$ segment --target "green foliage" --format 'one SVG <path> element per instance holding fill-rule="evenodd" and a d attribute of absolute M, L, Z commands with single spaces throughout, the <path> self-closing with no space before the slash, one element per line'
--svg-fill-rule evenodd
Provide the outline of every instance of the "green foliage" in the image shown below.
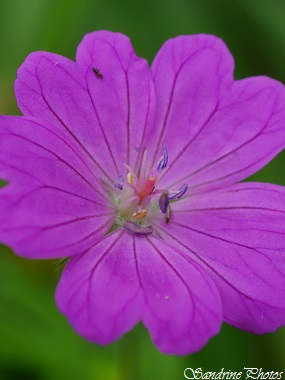
<path fill-rule="evenodd" d="M 7 182 L 0 179 L 0 189 L 7 185 Z"/>

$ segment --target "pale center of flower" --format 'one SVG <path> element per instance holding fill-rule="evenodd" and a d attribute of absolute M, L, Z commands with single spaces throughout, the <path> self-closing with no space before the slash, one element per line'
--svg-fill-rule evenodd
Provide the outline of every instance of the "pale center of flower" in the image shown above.
<path fill-rule="evenodd" d="M 170 208 L 171 201 L 181 198 L 189 187 L 185 184 L 178 190 L 172 190 L 159 188 L 159 182 L 163 175 L 167 172 L 168 154 L 165 146 L 163 146 L 162 155 L 152 169 L 148 173 L 146 169 L 147 159 L 147 152 L 145 149 L 140 168 L 137 175 L 132 168 L 125 164 L 128 171 L 126 177 L 119 175 L 114 185 L 115 191 L 112 195 L 112 199 L 116 206 L 118 211 L 118 216 L 111 230 L 115 229 L 122 226 L 132 233 L 144 235 L 151 234 L 153 230 L 151 223 L 151 219 L 159 213 L 165 214 L 165 221 L 167 224 L 170 220 L 171 209 Z"/>

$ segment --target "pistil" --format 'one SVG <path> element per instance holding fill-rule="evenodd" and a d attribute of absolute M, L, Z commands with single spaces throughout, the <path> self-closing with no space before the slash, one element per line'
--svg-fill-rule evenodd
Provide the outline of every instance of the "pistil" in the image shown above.
<path fill-rule="evenodd" d="M 187 184 L 183 184 L 179 190 L 159 189 L 158 184 L 160 180 L 167 170 L 168 158 L 168 153 L 166 148 L 163 144 L 162 155 L 152 169 L 147 174 L 147 151 L 145 150 L 143 156 L 140 170 L 137 175 L 131 167 L 125 164 L 128 171 L 127 176 L 119 175 L 113 187 L 122 193 L 118 196 L 114 195 L 114 199 L 119 211 L 118 224 L 123 225 L 125 229 L 132 233 L 142 235 L 147 235 L 153 232 L 152 226 L 148 225 L 150 219 L 153 213 L 160 209 L 165 216 L 166 223 L 170 222 L 170 216 L 171 212 L 170 205 L 171 201 L 179 199 L 184 195 L 188 188 Z"/>

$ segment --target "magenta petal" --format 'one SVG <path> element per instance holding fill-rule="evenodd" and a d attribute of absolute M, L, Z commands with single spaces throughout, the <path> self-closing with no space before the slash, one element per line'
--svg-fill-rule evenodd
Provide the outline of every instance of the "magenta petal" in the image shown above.
<path fill-rule="evenodd" d="M 132 244 L 130 234 L 119 232 L 107 236 L 90 250 L 78 257 L 71 258 L 65 267 L 56 291 L 56 300 L 59 310 L 66 315 L 69 321 L 78 333 L 90 341 L 102 344 L 109 344 L 131 329 L 140 319 L 144 305 L 144 301 L 137 275 L 136 265 L 131 246 Z"/>
<path fill-rule="evenodd" d="M 111 343 L 142 321 L 149 331 L 156 346 L 164 353 L 181 355 L 196 352 L 213 336 L 218 333 L 223 320 L 237 327 L 256 333 L 273 331 L 285 323 L 285 188 L 271 184 L 236 183 L 256 172 L 285 147 L 285 91 L 283 85 L 269 78 L 259 77 L 233 81 L 233 60 L 226 46 L 218 37 L 203 35 L 177 37 L 166 42 L 156 57 L 150 71 L 146 61 L 136 56 L 128 38 L 122 34 L 100 31 L 85 36 L 78 48 L 75 62 L 56 54 L 37 52 L 29 55 L 19 70 L 15 86 L 17 100 L 24 117 L 0 117 L 0 178 L 7 181 L 8 185 L 0 189 L 0 241 L 10 246 L 20 255 L 32 258 L 50 258 L 71 256 L 64 270 L 56 292 L 56 304 L 78 333 L 90 341 L 105 344 Z"/>
<path fill-rule="evenodd" d="M 156 345 L 162 352 L 176 354 L 184 354 L 197 351 L 207 342 L 210 337 L 219 331 L 222 316 L 221 303 L 217 290 L 211 279 L 207 277 L 207 273 L 192 260 L 177 253 L 163 243 L 158 242 L 156 238 L 135 237 L 126 232 L 119 232 L 110 235 L 78 258 L 71 258 L 64 271 L 57 289 L 56 298 L 58 307 L 66 316 L 77 332 L 89 340 L 102 344 L 110 343 L 132 328 L 141 319 L 149 330 Z"/>
<path fill-rule="evenodd" d="M 42 52 L 30 54 L 18 71 L 18 77 L 15 83 L 15 88 L 18 104 L 24 114 L 34 116 L 52 123 L 60 128 L 68 134 L 94 163 L 100 175 L 104 175 L 111 183 L 115 182 L 116 178 L 125 171 L 124 163 L 135 163 L 146 126 L 152 122 L 154 109 L 154 92 L 147 61 L 136 56 L 128 38 L 122 35 L 108 32 L 96 32 L 85 36 L 78 48 L 76 63 L 58 55 Z M 102 73 L 103 79 L 94 72 L 94 68 Z M 106 173 L 106 164 L 108 168 Z"/>
<path fill-rule="evenodd" d="M 190 256 L 194 258 L 208 271 L 218 288 L 222 298 L 225 321 L 237 327 L 251 332 L 260 333 L 274 331 L 285 323 L 285 267 L 284 263 L 285 233 L 285 188 L 276 185 L 252 183 L 243 183 L 229 187 L 222 191 L 194 197 L 185 202 L 178 202 L 172 215 L 172 219 L 165 231 L 168 237 Z"/>
<path fill-rule="evenodd" d="M 147 138 L 156 154 L 156 159 L 158 158 L 162 144 L 166 145 L 171 163 L 185 144 L 195 138 L 216 112 L 219 100 L 219 94 L 232 84 L 233 60 L 224 43 L 217 37 L 205 35 L 196 36 L 181 36 L 167 41 L 159 51 L 152 65 L 152 71 L 157 101 L 157 110 L 154 129 L 148 130 Z M 192 163 L 188 162 L 188 168 Z"/>
<path fill-rule="evenodd" d="M 79 253 L 104 235 L 113 222 L 114 218 L 114 209 L 105 194 L 100 182 L 91 169 L 72 141 L 56 127 L 35 120 L 21 117 L 0 117 L 0 178 L 6 179 L 10 183 L 0 190 L 0 242 L 9 245 L 20 255 L 36 258 L 62 257 Z"/>
<path fill-rule="evenodd" d="M 112 150 L 112 154 L 121 165 L 125 163 L 134 165 L 138 157 L 138 151 L 142 148 L 141 144 L 147 127 L 151 127 L 153 123 L 155 103 L 153 85 L 147 60 L 136 57 L 129 38 L 119 33 L 113 33 L 105 31 L 100 31 L 86 35 L 77 49 L 76 59 L 78 64 L 85 72 L 86 83 L 89 94 L 96 111 L 101 127 L 106 134 Z M 90 68 L 93 67 L 98 68 L 104 77 L 101 81 L 95 78 L 97 85 L 94 84 L 94 74 Z"/>
<path fill-rule="evenodd" d="M 153 340 L 160 351 L 170 354 L 188 354 L 198 351 L 211 337 L 219 332 L 222 319 L 222 310 L 220 297 L 216 287 L 202 267 L 190 258 L 182 254 L 179 250 L 158 238 L 148 238 L 136 239 L 134 246 L 138 269 L 137 271 L 140 283 L 145 296 L 146 306 L 142 320 L 150 332 Z"/>
<path fill-rule="evenodd" d="M 284 148 L 285 134 L 284 124 L 285 120 L 285 87 L 277 81 L 264 77 L 259 77 L 233 82 L 233 62 L 230 54 L 222 41 L 212 36 L 199 35 L 179 37 L 167 42 L 158 54 L 152 67 L 158 110 L 154 130 L 149 130 L 147 135 L 153 144 L 153 149 L 158 155 L 161 144 L 166 144 L 171 159 L 170 170 L 172 179 L 164 177 L 169 186 L 179 187 L 186 182 L 192 194 L 217 188 L 237 182 L 253 174 L 267 163 Z"/>

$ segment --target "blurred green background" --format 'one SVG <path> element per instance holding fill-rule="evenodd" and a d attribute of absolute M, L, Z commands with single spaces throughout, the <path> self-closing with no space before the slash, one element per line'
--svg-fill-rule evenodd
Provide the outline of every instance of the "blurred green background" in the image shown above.
<path fill-rule="evenodd" d="M 285 327 L 275 333 L 262 336 L 252 335 L 225 325 L 218 336 L 214 337 L 202 351 L 194 355 L 183 357 L 168 356 L 159 353 L 153 345 L 146 330 L 140 325 L 112 346 L 102 347 L 88 343 L 76 335 L 55 306 L 53 295 L 59 276 L 58 264 L 53 261 L 31 261 L 16 257 L 8 248 L 0 247 L 0 380 L 122 380 L 183 379 L 183 372 L 186 367 L 203 367 L 203 371 L 224 369 L 238 371 L 246 367 L 261 367 L 265 370 L 285 370 Z M 228 45 L 236 60 L 236 78 L 265 74 L 285 83 L 285 2 L 281 0 L 147 0 L 140 2 L 128 0 L 63 0 L 1 0 L 0 5 L 0 114 L 19 114 L 13 92 L 13 83 L 17 69 L 30 52 L 38 50 L 52 51 L 74 59 L 76 46 L 85 33 L 99 29 L 119 31 L 129 35 L 138 55 L 145 57 L 151 62 L 157 51 L 166 39 L 180 34 L 209 33 L 220 36 Z M 285 157 L 283 152 L 253 179 L 285 185 Z"/>

